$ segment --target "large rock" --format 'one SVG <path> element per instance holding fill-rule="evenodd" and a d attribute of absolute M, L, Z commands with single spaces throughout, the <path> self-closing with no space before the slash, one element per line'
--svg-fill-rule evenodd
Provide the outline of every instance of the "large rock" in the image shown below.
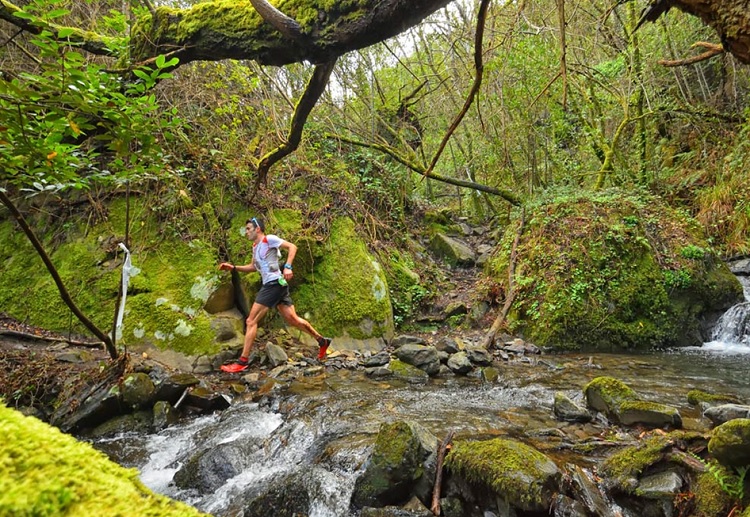
<path fill-rule="evenodd" d="M 745 418 L 731 420 L 713 429 L 712 436 L 708 444 L 709 453 L 715 457 L 721 464 L 733 467 L 741 467 L 750 465 L 750 419 Z"/>
<path fill-rule="evenodd" d="M 441 233 L 437 233 L 430 242 L 430 247 L 434 254 L 445 261 L 452 266 L 467 267 L 473 266 L 476 261 L 476 255 L 472 248 L 465 243 L 457 239 L 453 238 Z"/>
<path fill-rule="evenodd" d="M 480 484 L 496 496 L 507 501 L 514 508 L 529 512 L 545 512 L 549 509 L 553 494 L 560 490 L 561 473 L 554 462 L 542 453 L 525 444 L 512 440 L 496 438 L 491 440 L 471 442 L 467 441 L 456 441 L 446 458 L 445 463 L 451 474 L 472 482 Z"/>
<path fill-rule="evenodd" d="M 625 402 L 638 400 L 638 395 L 634 390 L 621 381 L 610 377 L 597 377 L 587 384 L 583 390 L 588 406 L 593 409 L 603 413 L 611 418 L 618 419 L 620 406 Z"/>
<path fill-rule="evenodd" d="M 622 403 L 619 408 L 619 420 L 621 424 L 626 425 L 642 424 L 649 427 L 661 427 L 682 428 L 682 422 L 681 416 L 676 408 L 649 401 L 627 401 Z"/>
<path fill-rule="evenodd" d="M 704 415 L 711 420 L 712 424 L 716 426 L 732 420 L 741 418 L 745 419 L 750 418 L 750 406 L 746 405 L 732 404 L 724 404 L 708 408 L 704 411 Z"/>
<path fill-rule="evenodd" d="M 624 191 L 613 190 L 594 194 L 565 192 L 534 207 L 533 215 L 527 218 L 517 248 L 516 275 L 524 280 L 517 288 L 507 323 L 511 328 L 539 346 L 560 349 L 628 350 L 667 346 L 699 345 L 708 338 L 705 324 L 718 313 L 743 299 L 741 284 L 712 249 L 698 224 L 654 197 L 637 195 Z M 501 285 L 507 284 L 510 254 L 521 221 L 517 219 L 508 229 L 486 268 L 493 279 Z"/>
<path fill-rule="evenodd" d="M 410 344 L 402 346 L 395 351 L 395 354 L 399 360 L 416 367 L 424 371 L 431 376 L 438 375 L 440 368 L 440 360 L 436 349 L 432 346 Z"/>
<path fill-rule="evenodd" d="M 412 495 L 421 495 L 426 501 L 430 492 L 429 485 L 434 478 L 435 458 L 438 440 L 423 428 L 415 423 L 399 421 L 392 424 L 382 423 L 378 434 L 373 451 L 362 475 L 357 479 L 352 497 L 352 504 L 360 509 L 365 506 L 380 507 L 406 502 Z"/>

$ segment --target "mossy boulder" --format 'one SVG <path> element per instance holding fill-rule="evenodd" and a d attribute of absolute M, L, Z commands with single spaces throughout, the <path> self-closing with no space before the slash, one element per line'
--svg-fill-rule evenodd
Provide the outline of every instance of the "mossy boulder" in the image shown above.
<path fill-rule="evenodd" d="M 611 377 L 604 376 L 595 378 L 584 387 L 583 391 L 588 407 L 603 413 L 612 418 L 618 419 L 620 406 L 625 402 L 639 400 L 637 393 L 625 383 Z"/>
<path fill-rule="evenodd" d="M 651 427 L 660 427 L 682 428 L 682 420 L 681 416 L 676 408 L 650 401 L 636 400 L 638 401 L 626 401 L 621 404 L 619 408 L 619 420 L 621 424 L 626 425 L 642 424 Z"/>
<path fill-rule="evenodd" d="M 554 493 L 560 490 L 561 473 L 555 463 L 545 455 L 533 448 L 518 441 L 498 438 L 484 441 L 455 441 L 451 450 L 444 461 L 452 476 L 458 476 L 471 484 L 488 490 L 506 501 L 515 508 L 525 511 L 539 512 L 548 510 Z"/>
<path fill-rule="evenodd" d="M 185 517 L 206 515 L 189 506 L 153 493 L 141 483 L 136 469 L 126 469 L 112 462 L 102 453 L 66 434 L 31 417 L 26 417 L 0 404 L 0 469 L 0 515 L 119 515 L 159 517 Z"/>
<path fill-rule="evenodd" d="M 365 243 L 357 234 L 354 221 L 344 217 L 333 220 L 329 238 L 316 253 L 314 268 L 305 277 L 304 282 L 292 293 L 298 313 L 302 314 L 323 334 L 335 336 L 346 336 L 358 339 L 377 337 L 391 338 L 394 332 L 393 315 L 385 271 L 369 252 Z M 295 275 L 297 263 L 295 258 Z"/>
<path fill-rule="evenodd" d="M 635 446 L 628 447 L 609 457 L 602 464 L 600 470 L 600 476 L 606 478 L 606 484 L 616 491 L 633 494 L 639 485 L 639 478 L 653 466 L 664 459 L 664 452 L 672 443 L 669 435 L 656 435 Z"/>
<path fill-rule="evenodd" d="M 560 349 L 584 349 L 605 350 L 646 349 L 656 346 L 698 345 L 705 339 L 701 323 L 742 299 L 741 285 L 708 244 L 699 225 L 683 213 L 673 210 L 657 198 L 643 194 L 635 195 L 619 189 L 593 193 L 557 191 L 527 207 L 525 226 L 518 242 L 515 269 L 515 297 L 507 318 L 511 330 L 524 336 L 538 345 Z M 486 267 L 489 276 L 506 289 L 511 251 L 520 226 L 520 217 L 507 230 Z"/>
<path fill-rule="evenodd" d="M 746 418 L 742 418 L 729 421 L 717 427 L 713 431 L 712 436 L 708 444 L 708 449 L 711 455 L 720 463 L 727 466 L 736 467 L 742 467 L 750 465 L 750 419 Z"/>
<path fill-rule="evenodd" d="M 714 406 L 728 403 L 737 404 L 742 404 L 741 400 L 735 396 L 730 394 L 714 394 L 695 389 L 689 391 L 687 394 L 687 400 L 689 404 L 697 406 L 699 405 Z"/>
<path fill-rule="evenodd" d="M 352 504 L 359 508 L 366 506 L 378 507 L 406 502 L 412 494 L 412 489 L 417 488 L 425 473 L 425 465 L 429 457 L 434 455 L 437 447 L 437 439 L 416 423 L 400 421 L 393 423 L 383 423 L 380 428 L 372 454 L 362 475 L 357 479 L 352 497 Z"/>

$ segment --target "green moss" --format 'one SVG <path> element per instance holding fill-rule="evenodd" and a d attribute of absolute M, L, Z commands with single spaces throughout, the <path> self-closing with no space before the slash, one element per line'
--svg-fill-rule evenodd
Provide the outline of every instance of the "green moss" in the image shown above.
<path fill-rule="evenodd" d="M 638 396 L 636 392 L 622 381 L 609 377 L 603 376 L 594 379 L 584 386 L 583 391 L 589 405 L 599 411 L 604 411 L 611 415 L 616 415 L 620 407 L 624 402 L 637 400 Z"/>
<path fill-rule="evenodd" d="M 556 466 L 542 453 L 520 442 L 498 438 L 485 441 L 456 441 L 446 458 L 445 465 L 453 473 L 475 484 L 486 487 L 518 508 L 530 510 L 546 507 L 544 502 L 549 500 L 550 490 L 556 489 L 554 484 L 559 476 Z"/>
<path fill-rule="evenodd" d="M 104 454 L 37 420 L 0 405 L 0 433 L 4 437 L 0 443 L 0 502 L 0 515 L 27 516 L 121 515 L 162 517 L 173 516 L 186 517 L 204 515 L 192 507 L 153 493 L 140 482 L 136 469 L 126 469 L 108 460 Z"/>
<path fill-rule="evenodd" d="M 355 338 L 391 335 L 393 331 L 392 312 L 386 278 L 382 268 L 369 253 L 364 243 L 355 232 L 354 222 L 347 218 L 338 218 L 332 224 L 330 238 L 325 244 L 319 259 L 313 266 L 313 271 L 305 278 L 305 282 L 293 295 L 299 314 L 309 313 L 311 323 L 321 332 L 336 335 L 347 334 Z"/>
<path fill-rule="evenodd" d="M 737 299 L 738 283 L 710 249 L 694 222 L 649 195 L 613 190 L 595 193 L 553 192 L 528 208 L 533 216 L 528 220 L 518 246 L 515 283 L 516 292 L 509 316 L 511 330 L 522 333 L 537 344 L 564 349 L 643 349 L 655 346 L 696 344 L 700 316 L 708 311 L 723 308 L 729 300 Z M 500 285 L 507 284 L 508 260 L 520 223 L 517 219 L 507 231 L 487 267 L 490 277 Z M 703 251 L 699 260 L 694 250 Z"/>
<path fill-rule="evenodd" d="M 670 436 L 655 435 L 637 446 L 629 447 L 611 456 L 604 461 L 601 467 L 601 476 L 613 478 L 621 488 L 630 493 L 636 488 L 632 480 L 639 477 L 643 472 L 663 458 L 662 452 L 670 443 Z"/>
<path fill-rule="evenodd" d="M 692 486 L 692 491 L 695 496 L 694 502 L 695 506 L 692 515 L 695 517 L 713 517 L 719 515 L 725 515 L 727 510 L 730 508 L 733 502 L 729 496 L 721 487 L 714 475 L 709 472 L 705 472 L 697 476 Z"/>
<path fill-rule="evenodd" d="M 696 389 L 688 392 L 687 397 L 688 403 L 692 405 L 698 405 L 701 403 L 733 403 L 740 404 L 741 402 L 738 398 L 732 395 L 724 394 L 712 394 Z"/>

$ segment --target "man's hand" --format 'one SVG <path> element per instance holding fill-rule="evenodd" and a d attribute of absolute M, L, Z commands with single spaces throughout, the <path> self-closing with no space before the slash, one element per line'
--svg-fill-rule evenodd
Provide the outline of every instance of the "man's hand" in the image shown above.
<path fill-rule="evenodd" d="M 235 266 L 229 263 L 223 262 L 219 265 L 219 269 L 223 271 L 230 271 L 234 269 L 236 267 Z"/>

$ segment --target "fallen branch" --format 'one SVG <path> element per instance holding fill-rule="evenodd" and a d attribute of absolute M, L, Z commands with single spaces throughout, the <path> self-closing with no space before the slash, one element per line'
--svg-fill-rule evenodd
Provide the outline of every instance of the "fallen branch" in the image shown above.
<path fill-rule="evenodd" d="M 454 435 L 454 431 L 450 431 L 441 443 L 438 450 L 436 469 L 436 478 L 433 493 L 431 510 L 436 517 L 441 514 L 440 503 L 440 497 L 442 481 L 442 473 L 445 456 L 450 447 Z"/>
<path fill-rule="evenodd" d="M 38 340 L 52 342 L 64 342 L 70 345 L 94 348 L 100 348 L 105 344 L 101 342 L 79 341 L 62 337 L 44 336 L 18 331 L 5 329 L 0 329 L 0 336 L 7 336 L 21 338 L 21 339 Z"/>
<path fill-rule="evenodd" d="M 525 222 L 525 210 L 523 208 L 519 228 L 514 240 L 508 267 L 508 288 L 505 302 L 501 311 L 493 323 L 484 341 L 483 346 L 485 349 L 489 349 L 493 342 L 498 331 L 504 323 L 515 296 L 515 284 L 514 280 L 515 272 L 515 267 L 517 259 L 517 249 L 520 238 L 524 230 Z"/>

